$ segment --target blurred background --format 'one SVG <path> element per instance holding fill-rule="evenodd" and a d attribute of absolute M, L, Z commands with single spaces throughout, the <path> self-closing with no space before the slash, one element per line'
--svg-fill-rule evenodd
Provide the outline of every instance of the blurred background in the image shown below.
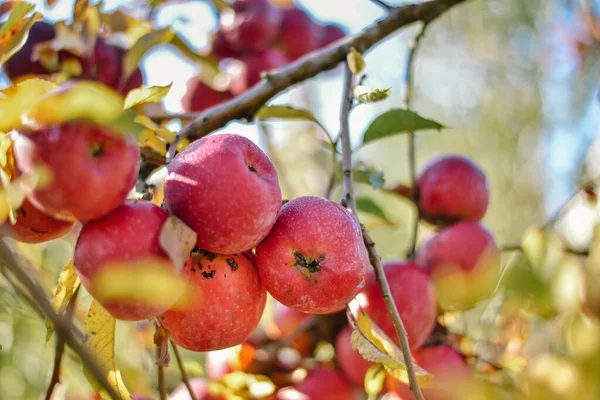
<path fill-rule="evenodd" d="M 519 245 L 527 228 L 543 224 L 576 190 L 580 182 L 600 176 L 600 143 L 597 138 L 600 117 L 597 86 L 600 63 L 600 4 L 595 0 L 474 0 L 454 8 L 429 26 L 416 58 L 413 108 L 423 116 L 437 121 L 449 128 L 439 131 L 422 131 L 417 134 L 417 169 L 421 169 L 432 157 L 451 152 L 466 155 L 482 167 L 488 178 L 491 190 L 490 206 L 484 220 L 500 246 Z M 0 296 L 0 399 L 38 399 L 48 382 L 54 342 L 45 343 L 44 323 L 2 282 Z M 324 195 L 330 171 L 329 156 L 314 138 L 324 136 L 314 124 L 299 122 L 271 122 L 264 124 L 271 139 L 269 147 L 255 126 L 232 122 L 223 131 L 246 135 L 269 151 L 276 162 L 286 199 L 308 194 Z M 356 146 L 369 122 L 388 109 L 401 108 L 408 45 L 415 35 L 415 26 L 401 30 L 366 53 L 366 87 L 391 88 L 392 96 L 380 103 L 360 105 L 351 114 L 351 137 Z M 358 184 L 358 194 L 371 197 L 383 210 L 388 220 L 363 215 L 384 258 L 404 258 L 409 245 L 414 208 L 404 199 Z M 208 1 L 168 1 L 151 11 L 157 27 L 170 26 L 199 51 L 207 50 L 219 20 Z M 168 112 L 179 113 L 187 80 L 202 70 L 169 45 L 156 47 L 144 57 L 141 66 L 146 86 L 174 84 L 163 105 Z M 339 69 L 323 74 L 280 95 L 271 104 L 288 104 L 311 109 L 329 132 L 337 134 L 341 92 L 341 74 Z M 131 391 L 151 392 L 154 379 L 153 353 L 131 343 L 152 344 L 153 326 L 117 323 L 119 366 Z M 296 4 L 321 23 L 338 23 L 352 35 L 383 16 L 383 10 L 368 0 L 296 0 Z M 386 187 L 410 183 L 406 136 L 399 135 L 361 147 L 354 158 L 383 172 Z M 579 193 L 557 226 L 558 236 L 572 250 L 588 249 L 598 217 L 597 203 Z M 72 258 L 73 236 L 41 245 L 18 245 L 49 287 L 54 287 L 59 270 Z M 64 383 L 55 398 L 86 396 L 90 390 L 79 366 L 67 352 Z M 69 19 L 74 1 L 60 0 L 51 8 L 43 1 L 32 1 L 49 21 Z M 105 0 L 105 12 L 119 9 L 133 16 L 146 17 L 151 9 L 141 1 Z M 190 375 L 202 375 L 203 368 L 201 355 L 185 352 Z M 170 388 L 179 382 L 175 365 L 167 369 Z M 336 185 L 331 199 L 339 200 L 342 190 Z M 421 240 L 429 231 L 426 226 L 418 232 Z M 86 296 L 77 309 L 85 313 Z M 2 77 L 0 84 L 4 88 L 11 83 Z M 392 6 L 404 3 L 390 0 Z"/>

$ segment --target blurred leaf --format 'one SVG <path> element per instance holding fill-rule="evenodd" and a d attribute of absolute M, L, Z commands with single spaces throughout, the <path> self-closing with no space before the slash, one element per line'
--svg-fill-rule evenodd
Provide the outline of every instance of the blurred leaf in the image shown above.
<path fill-rule="evenodd" d="M 75 83 L 68 83 L 43 95 L 22 117 L 30 126 L 43 127 L 74 120 L 86 120 L 108 128 L 114 133 L 119 135 L 136 137 L 143 131 L 143 127 L 137 123 L 128 111 L 123 109 L 123 98 L 117 93 L 101 83 L 89 81 L 79 81 Z"/>
<path fill-rule="evenodd" d="M 369 184 L 375 189 L 381 188 L 385 184 L 385 180 L 383 172 L 377 170 L 373 167 L 361 163 L 355 167 L 354 172 L 354 181 L 360 183 L 364 183 Z"/>
<path fill-rule="evenodd" d="M 219 14 L 228 8 L 231 8 L 231 5 L 225 0 L 210 0 L 211 3 L 215 9 Z"/>
<path fill-rule="evenodd" d="M 159 350 L 159 353 L 155 364 L 164 367 L 168 367 L 170 362 L 170 355 L 168 349 L 169 340 L 168 335 L 168 331 L 162 326 L 158 326 L 155 332 L 153 340 L 155 344 Z"/>
<path fill-rule="evenodd" d="M 153 103 L 160 102 L 168 93 L 172 87 L 172 83 L 166 86 L 159 86 L 143 87 L 131 90 L 127 95 L 124 103 L 124 109 L 128 109 L 140 104 L 149 103 Z"/>
<path fill-rule="evenodd" d="M 5 97 L 0 97 L 0 131 L 7 132 L 20 126 L 21 116 L 34 104 L 39 100 L 42 95 L 58 87 L 56 84 L 39 78 L 34 78 L 23 81 L 2 91 Z"/>
<path fill-rule="evenodd" d="M 86 11 L 89 6 L 89 0 L 76 0 L 73 7 L 73 20 L 77 22 L 79 22 L 83 17 Z"/>
<path fill-rule="evenodd" d="M 0 132 L 0 166 L 4 171 L 9 179 L 16 176 L 16 168 L 12 148 L 12 140 L 5 134 Z"/>
<path fill-rule="evenodd" d="M 393 225 L 393 224 L 387 217 L 382 209 L 371 199 L 367 197 L 359 197 L 355 199 L 356 203 L 356 206 L 359 211 L 378 217 L 387 222 L 388 224 Z"/>
<path fill-rule="evenodd" d="M 366 64 L 360 53 L 359 53 L 353 46 L 347 56 L 347 61 L 349 68 L 354 75 L 359 74 L 364 68 Z"/>
<path fill-rule="evenodd" d="M 383 389 L 384 384 L 386 376 L 386 371 L 380 364 L 376 364 L 369 367 L 366 373 L 364 383 L 365 391 L 369 397 L 369 399 L 373 398 L 374 399 Z"/>
<path fill-rule="evenodd" d="M 323 131 L 327 132 L 323 126 L 310 110 L 299 109 L 289 106 L 275 105 L 273 106 L 262 106 L 255 115 L 255 119 L 262 121 L 281 119 L 288 120 L 297 120 L 310 121 L 316 123 Z"/>
<path fill-rule="evenodd" d="M 50 302 L 50 304 L 57 314 L 61 314 L 66 310 L 67 306 L 77 290 L 80 284 L 80 280 L 76 272 L 75 267 L 73 262 L 71 262 L 63 268 L 63 270 L 59 276 L 58 285 L 55 290 L 55 293 Z M 45 320 L 46 330 L 47 328 L 46 341 L 48 342 L 50 339 L 54 330 L 54 326 L 47 316 Z"/>
<path fill-rule="evenodd" d="M 411 131 L 434 129 L 440 129 L 445 127 L 434 121 L 422 117 L 415 112 L 402 109 L 393 109 L 382 114 L 372 121 L 363 136 L 363 143 L 367 143 L 384 138 Z"/>
<path fill-rule="evenodd" d="M 366 360 L 382 364 L 388 374 L 404 383 L 409 384 L 408 376 L 402 352 L 398 347 L 378 326 L 374 324 L 362 310 L 358 308 L 358 320 L 351 316 L 352 324 L 354 328 L 351 337 L 352 348 L 360 353 Z M 430 386 L 433 379 L 432 375 L 417 365 L 415 365 L 417 378 L 420 386 L 425 388 Z"/>
<path fill-rule="evenodd" d="M 219 72 L 219 60 L 209 55 L 200 54 L 190 48 L 189 46 L 179 35 L 175 34 L 169 43 L 179 50 L 182 54 L 193 62 L 197 63 L 202 66 L 202 72 L 200 75 L 200 79 L 205 83 L 210 85 Z"/>
<path fill-rule="evenodd" d="M 35 22 L 43 18 L 41 14 L 36 12 L 28 17 L 24 17 L 36 7 L 32 4 L 24 2 L 20 2 L 11 9 L 8 19 L 0 27 L 0 66 L 5 62 L 25 44 L 29 31 Z"/>
<path fill-rule="evenodd" d="M 5 1 L 0 4 L 0 18 L 2 18 L 12 10 L 17 5 L 22 3 L 22 1 Z"/>
<path fill-rule="evenodd" d="M 157 45 L 169 43 L 175 35 L 169 26 L 164 28 L 152 31 L 140 37 L 127 53 L 124 58 L 123 71 L 123 76 L 125 79 L 131 75 L 138 67 L 142 59 L 147 52 Z"/>
<path fill-rule="evenodd" d="M 172 214 L 168 218 L 163 225 L 161 229 L 159 239 L 161 247 L 173 262 L 178 270 L 184 266 L 190 254 L 196 243 L 197 234 L 181 220 Z"/>
<path fill-rule="evenodd" d="M 536 227 L 531 227 L 523 233 L 522 244 L 522 248 L 525 255 L 533 265 L 537 266 L 541 265 L 544 261 L 546 253 L 546 239 L 543 230 Z"/>
<path fill-rule="evenodd" d="M 85 337 L 84 346 L 96 360 L 101 370 L 105 372 L 108 381 L 123 400 L 132 398 L 123 382 L 120 371 L 116 367 L 115 356 L 114 352 L 115 348 L 115 319 L 95 300 L 93 300 L 84 323 L 84 329 Z M 84 365 L 84 372 L 88 380 L 94 389 L 105 399 L 110 398 L 106 392 L 94 378 L 87 368 Z"/>
<path fill-rule="evenodd" d="M 391 89 L 377 89 L 371 90 L 370 88 L 363 86 L 356 86 L 353 91 L 354 97 L 362 103 L 372 103 L 381 101 L 387 99 L 391 94 Z"/>

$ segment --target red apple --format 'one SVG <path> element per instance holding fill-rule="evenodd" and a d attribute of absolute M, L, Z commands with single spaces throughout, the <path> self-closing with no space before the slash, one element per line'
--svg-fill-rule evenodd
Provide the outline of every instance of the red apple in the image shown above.
<path fill-rule="evenodd" d="M 384 262 L 383 267 L 390 289 L 392 297 L 408 334 L 410 348 L 416 349 L 423 345 L 435 327 L 437 312 L 437 301 L 434 286 L 428 274 L 419 267 L 407 261 L 394 260 Z M 370 270 L 367 276 L 367 282 L 358 299 L 367 314 L 384 332 L 388 336 L 399 344 L 396 331 L 382 296 L 373 270 Z"/>
<path fill-rule="evenodd" d="M 346 326 L 341 330 L 336 339 L 335 346 L 336 356 L 339 367 L 351 383 L 359 387 L 364 388 L 364 382 L 366 371 L 375 363 L 365 360 L 357 351 L 352 348 L 351 341 L 352 327 Z"/>
<path fill-rule="evenodd" d="M 160 317 L 165 327 L 169 330 L 173 341 L 186 349 L 194 351 L 214 351 L 237 345 L 245 341 L 258 325 L 266 304 L 266 291 L 262 286 L 255 265 L 255 257 L 249 252 L 231 255 L 218 255 L 202 251 L 192 253 L 191 261 L 182 272 L 191 281 L 190 297 L 191 301 L 186 305 L 167 311 Z"/>
<path fill-rule="evenodd" d="M 290 60 L 295 60 L 319 48 L 324 31 L 324 27 L 318 24 L 309 17 L 303 10 L 296 7 L 288 7 L 283 9 L 283 18 L 279 35 L 280 45 L 286 57 Z"/>
<path fill-rule="evenodd" d="M 143 75 L 140 69 L 138 68 L 123 82 L 122 82 L 118 88 L 119 92 L 125 97 L 131 90 L 141 87 L 143 84 Z"/>
<path fill-rule="evenodd" d="M 281 389 L 277 392 L 276 400 L 357 400 L 361 398 L 354 390 L 352 386 L 339 371 L 325 367 L 321 367 L 310 372 L 304 381 L 294 386 Z"/>
<path fill-rule="evenodd" d="M 232 48 L 225 37 L 223 30 L 224 29 L 220 29 L 214 33 L 212 42 L 211 55 L 219 59 L 228 58 L 236 58 L 240 53 Z"/>
<path fill-rule="evenodd" d="M 75 266 L 82 283 L 92 296 L 96 296 L 99 290 L 105 289 L 94 286 L 94 280 L 101 273 L 107 273 L 105 268 L 117 268 L 110 266 L 122 262 L 125 268 L 144 268 L 139 263 L 148 260 L 156 261 L 161 268 L 175 271 L 175 267 L 161 246 L 159 240 L 160 232 L 169 215 L 159 207 L 149 202 L 129 200 L 107 215 L 84 225 L 81 231 L 75 248 L 74 259 Z M 162 307 L 155 304 L 149 304 L 137 299 L 121 299 L 108 301 L 101 298 L 98 299 L 111 315 L 120 320 L 136 321 L 154 318 L 163 312 L 178 299 L 178 295 L 174 294 L 172 303 Z M 145 270 L 140 269 L 141 273 Z"/>
<path fill-rule="evenodd" d="M 194 142 L 176 156 L 169 165 L 164 187 L 165 202 L 169 211 L 180 218 L 190 227 L 197 232 L 197 243 L 200 248 L 222 254 L 230 254 L 242 252 L 253 248 L 268 234 L 276 220 L 281 204 L 281 192 L 276 171 L 272 163 L 259 147 L 245 137 L 233 134 L 210 135 Z"/>
<path fill-rule="evenodd" d="M 325 314 L 342 310 L 345 306 L 357 293 L 364 281 L 364 269 L 369 261 L 358 222 L 346 209 L 331 201 L 319 197 L 305 196 L 291 200 L 282 207 L 277 222 L 269 234 L 256 248 L 258 270 L 262 281 L 267 290 L 275 299 L 294 310 L 314 314 Z"/>
<path fill-rule="evenodd" d="M 40 243 L 52 240 L 61 237 L 69 232 L 73 228 L 74 222 L 58 220 L 43 213 L 37 209 L 26 199 L 16 212 L 17 219 L 14 225 L 9 220 L 0 226 L 0 233 L 20 242 L 29 243 Z"/>
<path fill-rule="evenodd" d="M 123 202 L 134 185 L 138 170 L 139 156 L 139 149 L 134 139 L 122 139 L 104 127 L 82 121 L 74 121 L 51 126 L 37 130 L 21 130 L 14 142 L 14 155 L 17 167 L 22 172 L 29 172 L 41 162 L 52 172 L 52 182 L 47 186 L 28 193 L 28 198 L 34 206 L 50 216 L 60 219 L 77 220 L 85 223 L 108 214 Z"/>
<path fill-rule="evenodd" d="M 205 84 L 197 78 L 192 78 L 187 81 L 187 89 L 182 99 L 182 105 L 185 112 L 199 112 L 222 103 L 234 97 L 229 91 L 219 91 L 212 88 Z"/>
<path fill-rule="evenodd" d="M 322 28 L 323 32 L 321 38 L 320 47 L 324 47 L 345 37 L 347 35 L 342 28 L 336 25 L 326 25 Z"/>
<path fill-rule="evenodd" d="M 443 344 L 438 346 L 423 348 L 412 354 L 417 364 L 429 372 L 434 376 L 432 387 L 428 388 L 422 388 L 422 393 L 427 400 L 450 400 L 456 398 L 457 385 L 469 377 L 472 372 L 470 368 L 466 363 L 462 355 L 455 351 L 451 346 Z M 414 400 L 414 396 L 407 385 L 389 376 L 386 381 L 387 389 L 392 393 L 398 394 L 402 400 Z"/>
<path fill-rule="evenodd" d="M 463 221 L 444 229 L 425 240 L 420 246 L 416 258 L 417 263 L 421 265 L 430 272 L 437 289 L 440 307 L 445 310 L 463 310 L 474 306 L 476 302 L 490 295 L 494 290 L 498 280 L 500 269 L 500 252 L 491 233 L 479 221 Z"/>
<path fill-rule="evenodd" d="M 255 52 L 267 49 L 273 42 L 278 34 L 282 18 L 281 10 L 273 5 L 267 0 L 236 0 L 232 5 L 232 9 L 222 12 L 220 21 L 222 30 L 226 39 L 232 48 L 239 51 L 248 52 Z"/>
<path fill-rule="evenodd" d="M 301 323 L 308 317 L 311 315 L 306 313 L 294 310 L 276 301 L 274 307 L 273 320 L 279 331 L 281 336 L 283 337 L 289 334 Z"/>
<path fill-rule="evenodd" d="M 13 80 L 26 75 L 42 75 L 49 74 L 47 70 L 39 61 L 33 62 L 32 59 L 33 51 L 35 46 L 40 43 L 53 40 L 56 34 L 54 28 L 51 24 L 41 21 L 34 23 L 29 32 L 24 46 L 18 51 L 8 60 L 2 66 L 3 70 L 7 77 Z"/>
<path fill-rule="evenodd" d="M 418 200 L 422 218 L 434 223 L 451 223 L 461 220 L 479 220 L 484 216 L 488 206 L 489 191 L 486 177 L 482 170 L 472 161 L 460 155 L 445 155 L 431 161 L 418 178 Z"/>
<path fill-rule="evenodd" d="M 194 378 L 189 380 L 190 385 L 192 389 L 197 400 L 222 400 L 222 397 L 216 397 L 209 394 L 208 387 L 208 381 L 204 378 Z M 192 399 L 186 386 L 183 383 L 177 386 L 169 397 L 169 400 L 190 400 Z"/>
<path fill-rule="evenodd" d="M 261 73 L 271 71 L 284 66 L 288 63 L 288 60 L 282 52 L 276 49 L 269 49 L 262 52 L 241 54 L 234 59 L 228 59 L 223 62 L 223 70 L 232 77 L 232 81 L 230 87 L 231 92 L 236 96 L 241 94 L 256 84 L 261 80 Z"/>

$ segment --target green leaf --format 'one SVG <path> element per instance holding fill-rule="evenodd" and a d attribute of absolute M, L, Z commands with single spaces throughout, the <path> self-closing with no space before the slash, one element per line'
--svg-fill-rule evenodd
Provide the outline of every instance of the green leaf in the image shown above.
<path fill-rule="evenodd" d="M 331 150 L 331 145 L 332 139 L 330 134 L 314 115 L 311 111 L 308 110 L 295 108 L 290 106 L 280 105 L 273 106 L 262 106 L 255 115 L 255 119 L 262 121 L 282 119 L 287 120 L 297 120 L 310 121 L 315 123 L 322 129 L 329 139 L 329 147 Z"/>
<path fill-rule="evenodd" d="M 140 37 L 127 53 L 125 56 L 123 63 L 123 73 L 124 77 L 129 77 L 139 65 L 142 59 L 147 52 L 157 45 L 169 43 L 174 38 L 175 34 L 170 27 L 167 27 L 162 29 L 152 31 Z"/>
<path fill-rule="evenodd" d="M 383 390 L 386 374 L 385 370 L 380 364 L 375 364 L 370 367 L 367 371 L 365 375 L 364 385 L 365 391 L 369 397 L 369 399 L 374 398 Z"/>
<path fill-rule="evenodd" d="M 4 22 L 0 28 L 0 66 L 4 63 L 25 44 L 29 31 L 35 22 L 43 18 L 41 14 L 37 12 L 28 17 L 24 17 L 36 7 L 32 4 L 24 2 L 20 2 L 11 9 L 8 19 Z"/>
<path fill-rule="evenodd" d="M 357 197 L 356 200 L 356 204 L 358 211 L 370 214 L 379 218 L 391 224 L 391 221 L 387 217 L 385 213 L 374 201 L 369 198 L 365 197 Z"/>
<path fill-rule="evenodd" d="M 352 72 L 355 75 L 359 74 L 364 68 L 366 64 L 360 53 L 359 53 L 353 46 L 347 56 L 347 61 L 349 68 Z"/>
<path fill-rule="evenodd" d="M 159 86 L 143 87 L 134 89 L 127 94 L 124 105 L 124 109 L 128 109 L 140 104 L 149 103 L 156 103 L 161 101 L 168 93 L 172 87 L 172 83 L 166 86 Z"/>
<path fill-rule="evenodd" d="M 62 314 L 66 309 L 70 301 L 75 294 L 80 284 L 80 280 L 76 272 L 73 262 L 71 262 L 65 266 L 58 279 L 58 285 L 50 304 L 57 314 Z M 54 327 L 51 321 L 46 317 L 45 323 L 47 330 L 46 341 L 49 341 L 54 330 Z"/>
<path fill-rule="evenodd" d="M 424 118 L 413 111 L 402 109 L 393 109 L 382 114 L 373 121 L 367 129 L 363 137 L 363 143 L 368 143 L 380 139 L 406 132 L 412 131 L 432 129 L 441 129 L 445 127 L 435 121 Z"/>
<path fill-rule="evenodd" d="M 378 189 L 383 187 L 385 183 L 384 173 L 378 170 L 373 167 L 365 165 L 355 166 L 354 173 L 354 182 L 369 184 L 375 189 Z"/>
<path fill-rule="evenodd" d="M 372 103 L 381 101 L 387 99 L 391 94 L 391 89 L 376 89 L 372 90 L 367 87 L 363 86 L 356 86 L 353 91 L 354 97 L 362 103 Z"/>

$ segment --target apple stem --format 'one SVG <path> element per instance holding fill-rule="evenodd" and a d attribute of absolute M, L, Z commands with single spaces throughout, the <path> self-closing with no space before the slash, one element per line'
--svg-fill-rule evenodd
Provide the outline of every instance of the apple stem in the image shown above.
<path fill-rule="evenodd" d="M 182 359 L 177 345 L 170 339 L 171 346 L 177 362 L 183 382 L 187 389 L 189 393 L 191 400 L 198 400 L 196 396 L 190 383 L 189 378 Z"/>
<path fill-rule="evenodd" d="M 376 249 L 375 244 L 365 226 L 361 224 L 362 234 L 365 245 L 368 252 L 370 262 L 375 271 L 376 279 L 387 308 L 390 314 L 399 339 L 409 378 L 409 386 L 416 400 L 425 400 L 422 393 L 417 380 L 415 365 L 412 358 L 408 340 L 408 335 L 391 294 L 390 289 L 381 264 L 381 258 Z M 354 194 L 353 184 L 352 151 L 349 130 L 349 115 L 353 99 L 352 89 L 353 75 L 347 63 L 344 63 L 344 78 L 343 97 L 340 116 L 340 132 L 339 136 L 342 143 L 344 194 L 341 203 L 352 211 L 353 216 L 359 221 Z"/>
<path fill-rule="evenodd" d="M 167 393 L 165 377 L 164 366 L 161 364 L 157 364 L 158 384 L 158 388 L 160 399 L 161 400 L 167 400 Z M 156 350 L 157 354 L 157 358 L 160 358 L 160 349 L 158 346 Z"/>

